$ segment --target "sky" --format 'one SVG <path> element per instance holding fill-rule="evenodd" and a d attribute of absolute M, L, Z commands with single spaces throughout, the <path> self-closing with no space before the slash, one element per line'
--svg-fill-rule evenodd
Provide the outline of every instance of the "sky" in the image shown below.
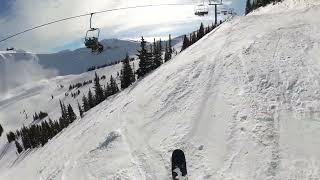
<path fill-rule="evenodd" d="M 194 30 L 203 22 L 210 25 L 214 19 L 212 8 L 208 17 L 198 17 L 194 15 L 194 11 L 195 5 L 203 2 L 198 0 L 89 0 L 0 0 L 0 39 L 32 27 L 63 18 L 102 10 L 139 5 L 162 4 L 170 3 L 171 4 L 177 3 L 188 4 L 181 6 L 166 6 L 115 11 L 101 14 L 97 14 L 93 16 L 93 27 L 99 27 L 101 31 L 100 38 L 103 39 L 111 38 L 128 39 L 137 39 L 143 35 L 148 39 L 155 37 L 164 38 L 171 34 L 174 36 L 182 35 Z M 79 18 L 50 25 L 18 36 L 4 42 L 0 42 L 0 50 L 4 50 L 8 47 L 12 47 L 36 53 L 51 53 L 67 49 L 74 49 L 82 47 L 86 31 L 89 27 L 89 16 Z M 226 7 L 234 8 L 239 15 L 243 15 L 245 0 L 223 0 Z"/>

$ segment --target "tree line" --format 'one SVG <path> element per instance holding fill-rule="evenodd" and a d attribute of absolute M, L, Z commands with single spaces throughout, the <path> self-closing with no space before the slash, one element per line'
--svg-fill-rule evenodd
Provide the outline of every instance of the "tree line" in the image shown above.
<path fill-rule="evenodd" d="M 245 13 L 246 15 L 254 10 L 272 3 L 274 4 L 278 2 L 280 2 L 283 0 L 247 0 L 246 5 Z"/>
<path fill-rule="evenodd" d="M 81 117 L 83 117 L 83 113 L 88 111 L 106 99 L 110 96 L 115 94 L 119 92 L 120 91 L 118 87 L 117 83 L 115 79 L 111 74 L 110 79 L 106 86 L 102 87 L 100 83 L 100 79 L 101 80 L 97 73 L 95 73 L 94 84 L 94 93 L 90 88 L 86 97 L 86 95 L 83 95 L 82 100 L 82 104 L 81 106 L 79 102 L 78 105 L 78 107 L 80 114 Z"/>
<path fill-rule="evenodd" d="M 121 63 L 121 60 L 116 60 L 118 61 L 112 61 L 114 62 L 107 63 L 100 65 L 96 66 L 92 66 L 88 68 L 87 67 L 87 72 L 93 71 L 98 69 L 110 66 Z M 135 59 L 131 59 L 131 61 L 133 60 Z"/>
<path fill-rule="evenodd" d="M 159 41 L 155 41 L 148 47 L 147 48 L 147 43 L 143 37 L 141 38 L 140 49 L 137 55 L 139 60 L 139 70 L 138 68 L 136 72 L 138 80 L 139 79 L 143 77 L 147 74 L 161 66 L 163 63 L 169 61 L 172 57 L 173 51 L 172 44 L 171 35 L 169 35 L 169 40 L 166 42 L 164 48 L 161 39 Z"/>
<path fill-rule="evenodd" d="M 216 28 L 216 25 L 212 24 L 211 26 L 209 25 L 206 27 L 205 28 L 202 22 L 198 30 L 193 32 L 189 34 L 189 38 L 187 35 L 184 35 L 183 40 L 183 44 L 181 50 L 182 51 L 184 50 L 195 43 L 207 34 Z"/>
<path fill-rule="evenodd" d="M 35 112 L 34 116 L 33 114 L 33 119 L 34 121 L 39 120 L 41 120 L 48 116 L 48 113 L 46 112 L 39 111 L 41 112 L 37 113 Z"/>
<path fill-rule="evenodd" d="M 7 134 L 7 138 L 9 143 L 15 141 L 16 148 L 18 153 L 20 153 L 24 150 L 35 148 L 45 145 L 48 141 L 60 132 L 65 128 L 69 126 L 77 117 L 73 110 L 72 106 L 71 105 L 65 106 L 65 104 L 60 101 L 61 114 L 62 114 L 58 121 L 52 121 L 49 117 L 49 119 L 50 120 L 41 122 L 41 124 L 34 124 L 28 127 L 24 126 L 19 130 L 18 129 L 15 133 L 11 131 Z M 21 139 L 21 143 L 20 145 L 19 139 Z"/>

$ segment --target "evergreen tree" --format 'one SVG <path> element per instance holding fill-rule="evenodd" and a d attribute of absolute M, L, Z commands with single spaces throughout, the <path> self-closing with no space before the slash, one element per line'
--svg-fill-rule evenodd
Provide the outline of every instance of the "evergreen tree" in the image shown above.
<path fill-rule="evenodd" d="M 201 23 L 200 27 L 197 34 L 197 40 L 200 40 L 205 34 L 204 27 L 203 23 Z"/>
<path fill-rule="evenodd" d="M 124 89 L 131 85 L 131 84 L 135 82 L 135 76 L 131 67 L 128 53 L 127 52 L 126 57 L 122 62 L 122 67 L 120 79 L 121 81 L 121 89 Z"/>
<path fill-rule="evenodd" d="M 94 107 L 96 104 L 95 105 L 95 100 L 93 95 L 91 91 L 91 89 L 89 89 L 88 96 L 88 101 L 90 109 Z"/>
<path fill-rule="evenodd" d="M 105 96 L 108 97 L 112 95 L 112 91 L 109 83 L 107 83 L 107 85 L 104 91 L 105 91 Z"/>
<path fill-rule="evenodd" d="M 60 102 L 61 116 L 62 118 L 66 120 L 67 118 L 68 120 L 68 114 L 66 113 L 68 113 L 66 108 L 64 104 L 64 102 L 63 104 L 61 100 L 58 102 Z"/>
<path fill-rule="evenodd" d="M 163 60 L 162 59 L 161 45 L 158 42 L 157 44 L 154 38 L 153 54 L 153 69 L 155 69 L 161 66 Z"/>
<path fill-rule="evenodd" d="M 84 113 L 82 108 L 79 102 L 77 101 L 79 113 L 81 118 L 83 117 L 83 113 Z"/>
<path fill-rule="evenodd" d="M 21 130 L 21 137 L 24 149 L 26 150 L 30 148 L 31 148 L 31 143 L 30 136 L 31 136 L 29 132 L 31 131 L 29 130 L 24 126 Z"/>
<path fill-rule="evenodd" d="M 15 140 L 15 134 L 14 133 L 10 131 L 7 135 L 7 139 L 9 143 Z"/>
<path fill-rule="evenodd" d="M 196 32 L 194 32 L 192 33 L 191 44 L 193 44 L 197 42 L 197 36 Z"/>
<path fill-rule="evenodd" d="M 246 4 L 245 15 L 246 15 L 252 11 L 252 9 L 251 0 L 247 0 Z"/>
<path fill-rule="evenodd" d="M 158 48 L 161 53 L 163 50 L 162 43 L 161 37 L 158 43 Z"/>
<path fill-rule="evenodd" d="M 23 149 L 19 142 L 17 141 L 15 141 L 16 148 L 18 153 L 20 154 L 23 150 Z"/>
<path fill-rule="evenodd" d="M 168 60 L 167 61 L 171 59 L 172 57 L 173 52 L 172 43 L 171 34 L 169 34 L 168 46 L 167 51 L 167 58 Z"/>
<path fill-rule="evenodd" d="M 96 72 L 95 74 L 94 83 L 95 95 L 95 99 L 96 103 L 94 104 L 98 104 L 100 103 L 105 99 L 104 95 L 103 90 L 100 84 L 100 78 L 97 74 Z"/>
<path fill-rule="evenodd" d="M 0 136 L 1 138 L 3 132 L 3 128 L 0 123 Z"/>
<path fill-rule="evenodd" d="M 183 42 L 183 44 L 181 50 L 182 51 L 189 47 L 191 43 L 190 42 L 190 41 L 186 35 L 184 35 Z M 165 59 L 167 59 L 166 57 Z M 166 49 L 167 51 L 167 48 Z"/>
<path fill-rule="evenodd" d="M 67 109 L 68 111 L 68 116 L 69 124 L 73 122 L 75 120 L 76 120 L 77 117 L 73 110 L 72 106 L 69 104 Z"/>
<path fill-rule="evenodd" d="M 34 121 L 38 119 L 39 119 L 39 117 L 37 113 L 35 112 L 34 116 L 33 114 L 33 119 Z"/>
<path fill-rule="evenodd" d="M 168 43 L 166 42 L 165 50 L 164 59 L 165 62 L 169 61 L 170 59 L 168 47 Z"/>
<path fill-rule="evenodd" d="M 169 41 L 167 42 L 169 42 L 168 46 L 169 54 L 170 59 L 171 59 L 173 51 L 172 44 L 171 34 L 169 34 Z"/>
<path fill-rule="evenodd" d="M 115 79 L 111 76 L 113 75 L 111 75 L 110 80 L 110 87 L 111 95 L 113 95 L 119 92 L 119 89 Z"/>
<path fill-rule="evenodd" d="M 140 61 L 139 62 L 139 69 L 137 70 L 138 78 L 140 78 L 144 76 L 152 70 L 152 54 L 149 52 L 148 51 L 146 47 L 146 42 L 142 36 L 140 47 L 142 48 L 139 50 L 137 55 Z"/>
<path fill-rule="evenodd" d="M 85 95 L 83 95 L 82 100 L 82 110 L 83 108 L 84 112 L 88 112 L 86 111 L 90 110 L 90 105 L 88 99 Z"/>

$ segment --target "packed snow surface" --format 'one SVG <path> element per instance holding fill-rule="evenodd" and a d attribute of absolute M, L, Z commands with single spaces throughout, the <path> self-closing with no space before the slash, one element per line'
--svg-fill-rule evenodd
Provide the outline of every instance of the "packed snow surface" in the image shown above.
<path fill-rule="evenodd" d="M 25 152 L 19 156 L 15 155 L 13 144 L 2 146 L 6 154 L 0 153 L 0 179 L 7 180 L 35 179 L 44 180 L 90 180 L 113 179 L 162 180 L 171 178 L 170 155 L 175 148 L 183 149 L 186 155 L 189 179 L 253 180 L 320 179 L 320 100 L 320 14 L 320 6 L 315 4 L 304 8 L 288 10 L 281 14 L 282 5 L 274 6 L 273 10 L 278 13 L 262 13 L 245 17 L 236 17 L 225 23 L 204 38 L 146 77 L 119 94 L 112 97 L 86 113 L 84 118 L 77 120 L 43 147 Z"/>

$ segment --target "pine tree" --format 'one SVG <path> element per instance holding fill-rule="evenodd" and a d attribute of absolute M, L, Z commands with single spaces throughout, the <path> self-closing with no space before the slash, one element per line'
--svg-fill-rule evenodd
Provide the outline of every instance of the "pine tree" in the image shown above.
<path fill-rule="evenodd" d="M 197 40 L 200 40 L 205 34 L 204 27 L 203 23 L 201 23 L 200 27 L 197 34 Z"/>
<path fill-rule="evenodd" d="M 77 117 L 73 110 L 72 106 L 69 104 L 67 109 L 68 111 L 68 116 L 69 124 L 73 122 L 75 120 L 76 120 Z"/>
<path fill-rule="evenodd" d="M 0 136 L 1 138 L 3 132 L 3 128 L 0 123 Z"/>
<path fill-rule="evenodd" d="M 140 61 L 139 62 L 139 69 L 137 70 L 138 78 L 140 78 L 144 76 L 152 70 L 152 54 L 149 52 L 148 51 L 146 47 L 146 42 L 142 36 L 140 47 L 142 48 L 139 50 L 137 55 Z"/>
<path fill-rule="evenodd" d="M 18 153 L 20 154 L 23 150 L 23 149 L 19 142 L 17 141 L 15 141 L 16 148 Z"/>
<path fill-rule="evenodd" d="M 161 53 L 163 50 L 162 43 L 161 37 L 158 43 L 158 48 Z"/>
<path fill-rule="evenodd" d="M 91 89 L 89 89 L 88 96 L 88 101 L 90 109 L 94 107 L 96 104 L 95 105 L 95 100 L 93 95 Z"/>
<path fill-rule="evenodd" d="M 154 38 L 153 53 L 153 69 L 155 69 L 159 67 L 160 67 L 163 62 L 162 61 L 162 57 L 161 46 L 158 42 L 157 44 Z"/>
<path fill-rule="evenodd" d="M 24 149 L 26 150 L 30 148 L 31 148 L 31 144 L 30 135 L 31 137 L 30 133 L 30 129 L 29 131 L 25 126 L 21 129 L 21 137 Z"/>
<path fill-rule="evenodd" d="M 181 50 L 182 51 L 189 47 L 191 43 L 190 42 L 190 41 L 186 35 L 184 35 L 183 42 L 183 44 Z M 165 59 L 167 59 L 166 57 Z"/>
<path fill-rule="evenodd" d="M 105 97 L 108 97 L 112 95 L 112 91 L 109 83 L 107 83 L 106 87 L 104 91 L 105 91 Z"/>
<path fill-rule="evenodd" d="M 59 100 L 60 105 L 61 115 L 62 118 L 67 119 L 67 111 L 65 105 L 61 102 L 63 101 Z"/>
<path fill-rule="evenodd" d="M 15 138 L 16 138 L 14 133 L 10 131 L 7 135 L 7 139 L 9 143 L 15 140 Z"/>
<path fill-rule="evenodd" d="M 135 77 L 133 71 L 131 67 L 128 53 L 127 52 L 126 57 L 122 62 L 122 67 L 120 79 L 121 81 L 121 89 L 124 89 L 131 85 L 134 81 L 135 83 Z"/>
<path fill-rule="evenodd" d="M 168 46 L 169 54 L 170 59 L 171 59 L 173 51 L 172 44 L 171 34 L 169 34 L 169 42 Z"/>
<path fill-rule="evenodd" d="M 82 101 L 82 110 L 83 108 L 84 112 L 88 112 L 86 111 L 90 110 L 90 105 L 88 101 L 88 98 L 84 95 L 83 94 Z"/>
<path fill-rule="evenodd" d="M 77 101 L 79 113 L 81 118 L 83 117 L 83 113 L 84 113 L 82 108 L 79 102 Z"/>
<path fill-rule="evenodd" d="M 168 47 L 168 43 L 166 42 L 165 50 L 164 59 L 165 62 L 169 61 L 170 59 Z M 181 49 L 181 51 L 182 51 L 182 50 Z"/>
<path fill-rule="evenodd" d="M 68 126 L 68 113 L 67 109 L 64 104 L 64 103 L 61 102 L 61 99 L 60 102 L 61 114 L 62 114 L 60 118 L 62 124 L 61 124 L 63 127 L 64 128 Z"/>
<path fill-rule="evenodd" d="M 196 32 L 194 32 L 192 33 L 191 44 L 193 44 L 197 42 L 197 36 Z"/>
<path fill-rule="evenodd" d="M 113 75 L 111 75 L 110 80 L 110 87 L 111 95 L 113 95 L 119 92 L 119 89 L 115 79 L 111 76 Z"/>
<path fill-rule="evenodd" d="M 100 103 L 105 99 L 104 95 L 103 90 L 100 84 L 100 78 L 97 74 L 96 72 L 95 74 L 94 83 L 95 95 L 95 99 L 96 103 L 94 104 L 98 104 Z"/>
<path fill-rule="evenodd" d="M 245 15 L 246 15 L 252 11 L 252 9 L 251 0 L 247 0 L 246 4 Z"/>

